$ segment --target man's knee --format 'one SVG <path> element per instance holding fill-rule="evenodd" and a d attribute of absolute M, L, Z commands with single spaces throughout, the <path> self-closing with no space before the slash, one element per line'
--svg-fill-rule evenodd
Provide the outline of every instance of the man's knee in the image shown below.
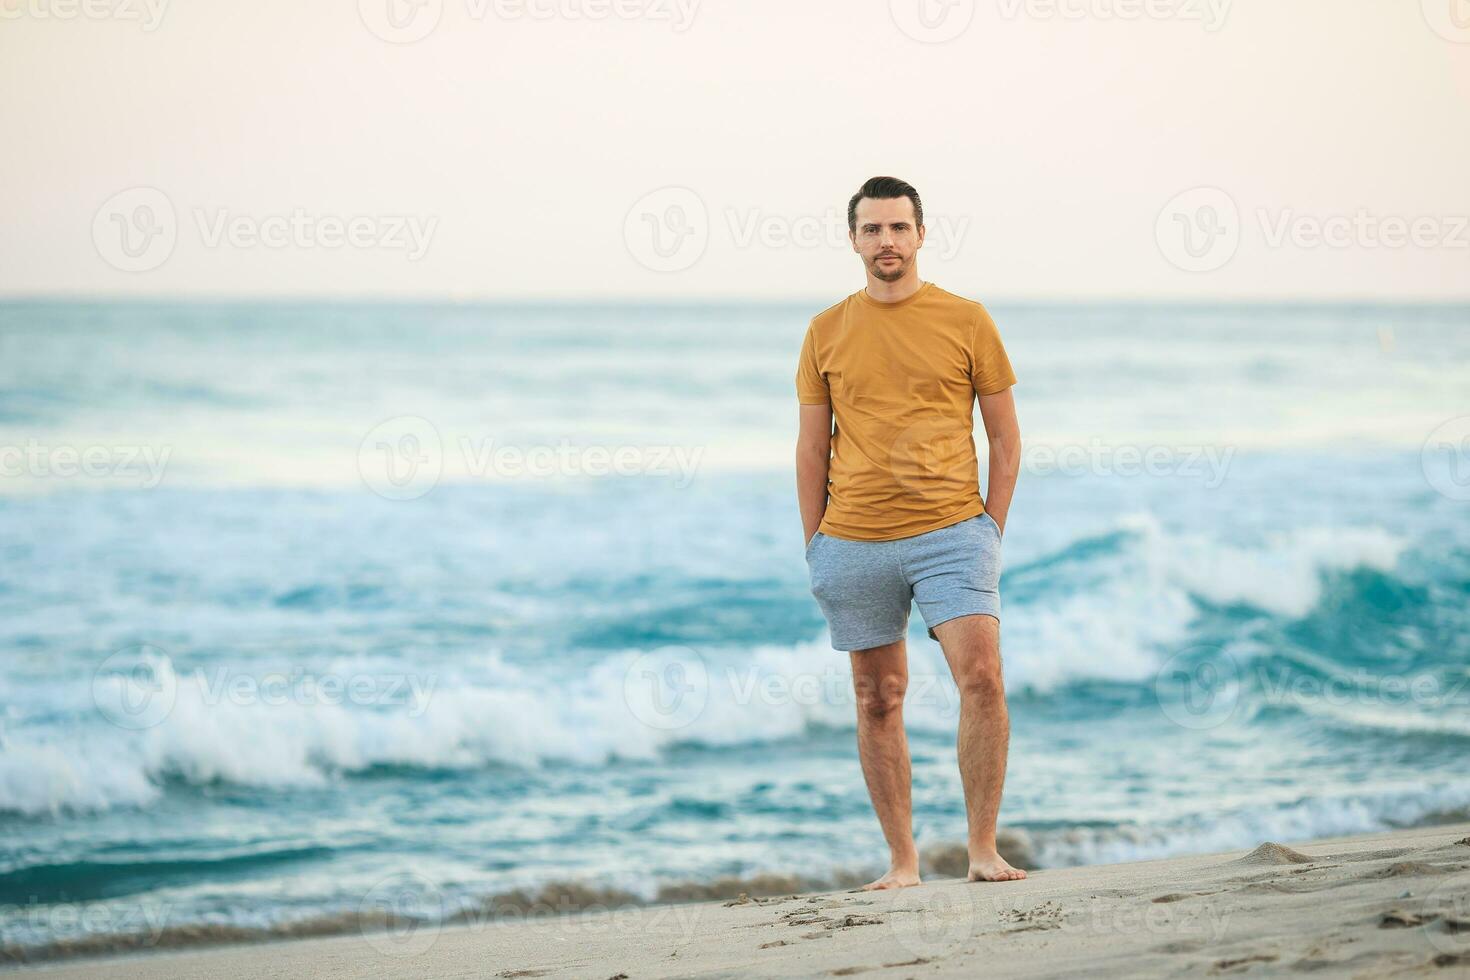
<path fill-rule="evenodd" d="M 976 651 L 968 657 L 957 671 L 955 680 L 961 697 L 985 700 L 992 700 L 1004 696 L 1003 672 L 998 651 Z"/>
<path fill-rule="evenodd" d="M 872 721 L 885 721 L 901 715 L 907 684 L 907 676 L 897 674 L 865 675 L 854 675 L 854 682 L 858 711 L 863 718 Z"/>
<path fill-rule="evenodd" d="M 993 617 L 982 615 L 965 617 L 965 622 L 958 621 L 946 637 L 946 654 L 961 696 L 987 699 L 1003 696 L 1004 690 L 1002 661 L 1000 656 L 998 621 Z"/>

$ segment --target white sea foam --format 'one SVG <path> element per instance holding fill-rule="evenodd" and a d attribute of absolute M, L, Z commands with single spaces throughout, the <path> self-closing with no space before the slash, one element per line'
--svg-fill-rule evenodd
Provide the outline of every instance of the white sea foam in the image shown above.
<path fill-rule="evenodd" d="M 1265 841 L 1294 842 L 1414 826 L 1441 815 L 1461 820 L 1470 804 L 1470 781 L 1419 788 L 1401 788 L 1374 793 L 1312 797 L 1281 805 L 1246 808 L 1204 816 L 1192 821 L 1155 825 L 1046 831 L 1032 835 L 1039 861 L 1047 867 L 1115 863 L 1250 848 Z"/>
<path fill-rule="evenodd" d="M 398 665 L 424 682 L 416 699 L 386 705 L 234 696 L 218 676 L 178 673 L 165 655 L 153 664 L 155 683 L 176 692 L 170 710 L 157 724 L 133 731 L 97 720 L 62 730 L 24 728 L 11 733 L 0 756 L 0 809 L 28 813 L 148 805 L 165 778 L 266 787 L 309 787 L 373 767 L 474 768 L 494 763 L 533 767 L 553 760 L 595 766 L 617 759 L 653 760 L 678 741 L 720 746 L 798 738 L 814 724 L 842 728 L 855 722 L 849 663 L 821 637 L 797 645 L 697 651 L 681 647 L 616 652 L 578 673 L 516 666 L 493 652 L 443 674 Z M 1382 530 L 1309 528 L 1268 538 L 1260 545 L 1213 542 L 1203 535 L 1170 533 L 1149 517 L 1122 518 L 1120 545 L 1088 556 L 1087 586 L 1008 599 L 1003 629 L 1008 684 L 1043 692 L 1080 679 L 1146 683 L 1175 649 L 1189 641 L 1196 596 L 1215 603 L 1241 602 L 1278 615 L 1301 616 L 1318 601 L 1323 572 L 1361 567 L 1391 570 L 1405 545 Z M 908 721 L 918 729 L 951 730 L 957 706 L 952 680 L 936 644 L 911 643 Z M 380 675 L 393 665 L 380 657 L 370 663 L 332 662 L 332 673 Z M 658 702 L 680 686 L 688 687 L 676 712 Z M 57 699 L 75 709 L 87 699 L 85 690 Z M 99 696 L 121 697 L 126 691 L 103 687 Z"/>

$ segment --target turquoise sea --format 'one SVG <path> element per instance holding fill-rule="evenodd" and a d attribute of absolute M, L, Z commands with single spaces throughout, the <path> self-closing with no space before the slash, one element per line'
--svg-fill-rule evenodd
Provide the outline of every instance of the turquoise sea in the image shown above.
<path fill-rule="evenodd" d="M 508 896 L 559 896 L 566 906 L 735 894 L 774 880 L 795 889 L 882 871 L 886 850 L 857 763 L 848 655 L 831 650 L 808 586 L 792 472 L 795 358 L 808 318 L 833 301 L 781 305 L 359 305 L 324 303 L 0 302 L 0 959 L 66 954 L 139 939 L 144 947 L 345 929 L 384 902 L 407 917 L 447 920 Z M 1470 307 L 1013 305 L 988 303 L 1012 357 L 1026 457 L 1005 539 L 1003 650 L 1012 714 L 1012 754 L 1001 821 L 1041 867 L 1144 858 L 1470 818 Z M 940 651 L 913 613 L 908 707 L 919 846 L 963 843 L 964 811 L 953 746 L 957 703 Z"/>

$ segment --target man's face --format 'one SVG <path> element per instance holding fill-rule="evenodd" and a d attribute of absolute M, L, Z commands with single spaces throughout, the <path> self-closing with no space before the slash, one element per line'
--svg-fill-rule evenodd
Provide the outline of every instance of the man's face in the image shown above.
<path fill-rule="evenodd" d="M 856 227 L 850 234 L 855 251 L 861 256 L 868 271 L 875 279 L 891 282 L 901 279 L 913 266 L 924 238 L 924 229 L 915 225 L 913 203 L 907 196 L 889 199 L 862 198 L 856 207 Z"/>

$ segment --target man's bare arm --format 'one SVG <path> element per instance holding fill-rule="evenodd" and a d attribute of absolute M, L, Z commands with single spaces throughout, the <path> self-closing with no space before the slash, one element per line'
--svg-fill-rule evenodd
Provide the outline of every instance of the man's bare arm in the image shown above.
<path fill-rule="evenodd" d="M 827 504 L 833 414 L 830 404 L 799 404 L 799 430 L 795 458 L 798 502 L 804 529 L 804 540 L 809 543 L 824 516 Z"/>
<path fill-rule="evenodd" d="M 1008 388 L 993 394 L 979 395 L 978 399 L 989 448 L 989 470 L 987 490 L 984 499 L 985 508 L 1003 532 L 1019 472 L 1021 457 L 1021 438 L 1015 411 L 1012 389 Z"/>

